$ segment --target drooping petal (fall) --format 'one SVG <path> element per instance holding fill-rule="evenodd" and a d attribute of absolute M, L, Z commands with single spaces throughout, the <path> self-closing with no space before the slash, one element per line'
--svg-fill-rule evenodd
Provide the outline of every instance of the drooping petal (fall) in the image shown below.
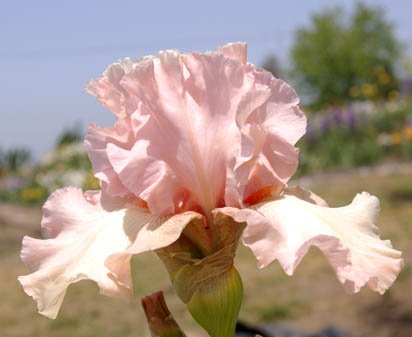
<path fill-rule="evenodd" d="M 249 209 L 239 210 L 224 207 L 221 211 L 231 216 L 238 222 L 247 222 L 247 226 L 243 234 L 243 241 L 245 245 L 251 248 L 258 260 L 259 267 L 265 267 L 277 258 L 287 274 L 291 275 L 305 254 L 311 246 L 316 246 L 323 252 L 336 273 L 339 280 L 348 292 L 357 292 L 362 286 L 366 285 L 382 294 L 395 280 L 402 266 L 401 252 L 393 249 L 390 241 L 384 241 L 379 238 L 375 222 L 379 209 L 379 202 L 377 198 L 365 192 L 356 195 L 351 204 L 344 207 L 334 208 L 318 205 L 300 199 L 289 192 L 276 199 L 269 200 L 253 206 Z"/>
<path fill-rule="evenodd" d="M 99 192 L 83 194 L 82 190 L 75 188 L 67 188 L 55 191 L 50 197 L 43 209 L 42 227 L 48 232 L 50 238 L 43 240 L 27 237 L 23 238 L 23 246 L 21 257 L 32 273 L 18 278 L 25 291 L 37 301 L 39 312 L 48 317 L 55 318 L 60 307 L 68 286 L 82 279 L 91 279 L 98 283 L 101 293 L 126 299 L 133 293 L 129 265 L 123 259 L 118 265 L 114 263 L 109 264 L 105 261 L 112 255 L 123 252 L 130 247 L 136 247 L 132 253 L 136 253 L 159 248 L 166 246 L 177 240 L 186 224 L 200 215 L 193 212 L 180 214 L 177 220 L 173 217 L 158 217 L 149 213 L 147 209 L 128 204 L 120 199 L 102 198 Z"/>
<path fill-rule="evenodd" d="M 170 214 L 189 209 L 201 209 L 203 213 L 210 214 L 215 207 L 225 205 L 241 207 L 246 195 L 268 185 L 284 184 L 294 173 L 297 165 L 297 151 L 293 145 L 304 133 L 306 121 L 298 106 L 299 101 L 293 89 L 282 81 L 274 78 L 271 74 L 246 63 L 246 43 L 233 43 L 219 48 L 216 52 L 180 54 L 176 51 L 161 52 L 155 57 L 148 57 L 136 62 L 117 63 L 100 79 L 93 81 L 89 90 L 96 94 L 101 85 L 99 100 L 104 96 L 104 102 L 113 102 L 111 109 L 117 111 L 128 102 L 133 102 L 134 112 L 117 114 L 130 118 L 130 134 L 134 134 L 132 142 L 125 145 L 104 136 L 94 137 L 94 129 L 88 138 L 88 148 L 95 173 L 107 181 L 109 193 L 118 191 L 119 182 L 137 197 L 145 200 L 153 214 Z M 106 85 L 108 80 L 111 84 L 109 91 Z M 113 181 L 114 189 L 109 188 Z"/>

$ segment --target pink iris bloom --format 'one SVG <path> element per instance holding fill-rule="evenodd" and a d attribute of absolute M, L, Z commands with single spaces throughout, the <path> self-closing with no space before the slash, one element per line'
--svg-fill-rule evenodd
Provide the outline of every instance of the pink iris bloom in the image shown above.
<path fill-rule="evenodd" d="M 393 283 L 402 266 L 401 252 L 393 249 L 389 241 L 380 240 L 374 223 L 379 210 L 379 199 L 365 192 L 356 195 L 351 204 L 338 208 L 329 208 L 321 198 L 301 188 L 288 189 L 287 184 L 298 166 L 298 150 L 294 145 L 305 133 L 306 119 L 299 107 L 299 98 L 289 85 L 266 71 L 246 62 L 246 44 L 233 42 L 213 52 L 182 54 L 173 49 L 135 61 L 126 58 L 109 66 L 102 77 L 89 83 L 86 90 L 117 116 L 114 128 L 102 128 L 96 125 L 90 125 L 85 142 L 95 175 L 101 182 L 101 191 L 85 191 L 69 187 L 55 191 L 44 205 L 42 225 L 49 237 L 43 240 L 27 237 L 23 239 L 22 258 L 32 273 L 18 278 L 26 293 L 37 301 L 39 312 L 51 318 L 56 317 L 68 285 L 83 279 L 95 280 L 103 294 L 125 298 L 133 296 L 129 261 L 132 255 L 168 246 L 177 240 L 189 224 L 196 224 L 199 237 L 209 241 L 210 253 L 222 248 L 223 237 L 235 232 L 228 224 L 226 229 L 217 228 L 217 217 L 231 218 L 233 223 L 245 224 L 241 241 L 256 254 L 259 267 L 265 267 L 277 259 L 287 274 L 291 275 L 311 245 L 316 246 L 323 252 L 347 291 L 356 293 L 364 284 L 381 294 Z"/>

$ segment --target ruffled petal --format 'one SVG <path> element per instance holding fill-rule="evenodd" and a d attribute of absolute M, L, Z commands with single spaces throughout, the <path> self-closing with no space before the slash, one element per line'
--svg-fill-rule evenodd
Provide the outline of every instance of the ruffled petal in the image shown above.
<path fill-rule="evenodd" d="M 106 152 L 108 144 L 116 144 L 125 148 L 131 148 L 133 143 L 132 132 L 130 125 L 130 121 L 126 119 L 119 119 L 116 123 L 114 128 L 102 128 L 94 124 L 89 126 L 85 139 L 85 145 L 93 168 L 94 174 L 101 182 L 106 192 L 113 196 L 126 196 L 131 193 L 129 189 L 125 187 L 118 177 L 109 160 Z"/>
<path fill-rule="evenodd" d="M 107 152 L 111 164 L 122 182 L 136 195 L 147 201 L 150 209 L 155 212 L 159 210 L 173 212 L 180 201 L 175 197 L 184 190 L 189 191 L 205 213 L 210 213 L 218 205 L 223 203 L 226 177 L 225 173 L 235 155 L 240 144 L 240 133 L 234 122 L 236 110 L 243 94 L 253 84 L 253 79 L 245 74 L 242 64 L 216 53 L 206 54 L 197 53 L 182 55 L 175 51 L 160 52 L 158 57 L 144 62 L 122 80 L 123 85 L 140 99 L 142 104 L 132 116 L 140 128 L 136 135 L 135 145 L 129 150 L 112 144 Z M 161 194 L 155 191 L 162 190 Z"/>
<path fill-rule="evenodd" d="M 174 198 L 178 192 L 178 188 L 175 175 L 172 170 L 165 162 L 152 158 L 148 153 L 149 142 L 140 141 L 134 144 L 133 149 L 127 150 L 113 144 L 108 144 L 107 153 L 111 163 L 116 171 L 119 178 L 125 186 L 137 196 L 138 196 L 147 202 L 152 212 L 156 214 L 171 214 L 176 213 Z"/>
<path fill-rule="evenodd" d="M 130 72 L 134 67 L 137 62 L 133 61 L 128 57 L 109 66 L 106 70 L 101 78 L 92 80 L 86 85 L 86 91 L 97 98 L 100 103 L 106 108 L 112 112 L 118 117 L 123 118 L 131 114 L 136 109 L 138 102 L 135 96 L 130 95 L 124 87 L 122 87 L 121 82 L 123 76 Z"/>
<path fill-rule="evenodd" d="M 374 223 L 379 211 L 379 202 L 377 198 L 363 191 L 355 197 L 350 205 L 337 208 L 330 208 L 302 200 L 291 194 L 285 194 L 280 198 L 260 203 L 250 209 L 240 210 L 225 207 L 221 211 L 231 216 L 238 222 L 247 222 L 247 226 L 243 234 L 244 244 L 252 249 L 258 260 L 259 267 L 265 267 L 277 258 L 287 274 L 291 275 L 305 254 L 311 246 L 317 246 L 323 252 L 336 273 L 339 280 L 348 292 L 357 292 L 362 286 L 367 285 L 373 290 L 382 293 L 393 284 L 403 265 L 400 252 L 392 248 L 390 241 L 384 241 L 379 238 L 376 227 Z"/>
<path fill-rule="evenodd" d="M 227 189 L 226 200 L 236 199 L 239 205 L 254 193 L 267 187 L 285 185 L 295 172 L 298 164 L 298 150 L 294 145 L 304 134 L 306 130 L 306 119 L 303 113 L 299 108 L 299 99 L 293 88 L 283 81 L 275 78 L 268 72 L 248 65 L 253 74 L 255 82 L 251 90 L 243 96 L 242 101 L 238 108 L 236 121 L 242 133 L 241 144 L 241 150 L 237 156 L 234 171 L 227 174 L 230 178 Z M 235 201 L 231 200 L 227 205 L 236 205 Z"/>
<path fill-rule="evenodd" d="M 141 228 L 136 236 L 133 232 L 133 242 L 128 249 L 123 252 L 117 253 L 112 255 L 107 259 L 105 264 L 116 279 L 118 283 L 132 290 L 132 284 L 130 266 L 130 259 L 133 254 L 138 254 L 147 251 L 153 251 L 168 246 L 177 240 L 180 236 L 184 228 L 190 223 L 196 227 L 203 223 L 203 216 L 198 213 L 189 211 L 184 213 L 173 215 L 175 216 L 153 216 L 148 213 L 144 214 L 140 220 L 146 224 Z"/>
<path fill-rule="evenodd" d="M 261 125 L 271 133 L 281 137 L 289 143 L 293 145 L 305 134 L 307 122 L 304 113 L 300 110 L 299 105 L 300 100 L 294 89 L 288 84 L 282 80 L 273 77 L 272 74 L 262 69 L 255 68 L 253 71 L 257 85 L 270 87 L 271 95 L 266 104 L 255 110 L 251 113 L 247 121 L 249 123 Z"/>
<path fill-rule="evenodd" d="M 42 222 L 42 226 L 48 233 L 51 238 L 43 240 L 27 237 L 23 238 L 23 245 L 21 257 L 32 273 L 24 276 L 20 276 L 19 280 L 27 294 L 31 296 L 37 301 L 39 312 L 48 317 L 55 319 L 69 285 L 83 279 L 91 279 L 98 283 L 101 293 L 126 299 L 132 295 L 132 285 L 130 277 L 130 265 L 120 260 L 118 265 L 111 263 L 110 267 L 105 264 L 108 257 L 133 247 L 135 253 L 167 246 L 176 240 L 188 222 L 201 215 L 194 213 L 180 216 L 177 221 L 172 217 L 159 218 L 150 214 L 147 209 L 138 207 L 132 204 L 126 204 L 120 199 L 102 198 L 96 193 L 89 192 L 85 196 L 79 188 L 66 188 L 57 191 L 50 196 L 43 209 L 44 214 Z M 111 269 L 116 270 L 114 275 Z"/>
<path fill-rule="evenodd" d="M 244 201 L 249 197 L 258 191 L 270 186 L 284 186 L 296 170 L 298 163 L 298 150 L 294 146 L 275 134 L 271 134 L 268 130 L 257 124 L 249 124 L 243 127 L 242 144 L 242 153 L 237 159 L 237 164 L 234 171 L 235 180 L 239 185 L 237 189 L 240 198 Z"/>
<path fill-rule="evenodd" d="M 111 101 L 112 110 L 121 110 L 119 117 L 130 120 L 128 134 L 132 135 L 130 142 L 117 141 L 104 130 L 91 129 L 88 138 L 88 147 L 94 170 L 108 192 L 115 196 L 125 193 L 122 185 L 137 197 L 146 200 L 151 211 L 157 214 L 169 214 L 188 209 L 187 200 L 211 219 L 212 210 L 223 205 L 242 207 L 244 199 L 261 188 L 285 184 L 295 172 L 297 164 L 297 150 L 294 145 L 304 132 L 306 121 L 298 106 L 299 100 L 292 88 L 269 73 L 246 63 L 246 43 L 233 43 L 219 48 L 216 52 L 182 54 L 174 50 L 164 51 L 153 57 L 146 57 L 137 62 L 127 61 L 117 63 L 108 69 L 102 78 L 93 82 L 89 89 L 107 104 Z M 133 112 L 124 106 L 133 106 Z"/>
<path fill-rule="evenodd" d="M 217 49 L 216 53 L 224 55 L 224 56 L 235 60 L 242 63 L 242 64 L 246 64 L 247 58 L 247 44 L 244 42 L 236 42 L 234 43 L 229 43 Z"/>

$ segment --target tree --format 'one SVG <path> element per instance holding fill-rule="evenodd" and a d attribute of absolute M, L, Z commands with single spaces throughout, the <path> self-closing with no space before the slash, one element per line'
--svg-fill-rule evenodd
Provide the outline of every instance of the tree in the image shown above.
<path fill-rule="evenodd" d="M 81 142 L 84 137 L 81 129 L 81 125 L 77 123 L 72 127 L 64 129 L 60 136 L 58 137 L 57 144 L 57 148 L 60 148 L 70 144 L 77 143 Z"/>
<path fill-rule="evenodd" d="M 0 148 L 0 172 L 16 172 L 20 168 L 25 165 L 29 163 L 31 158 L 31 154 L 29 150 L 25 148 L 16 148 L 6 151 L 2 151 Z"/>
<path fill-rule="evenodd" d="M 353 99 L 374 99 L 387 98 L 394 94 L 398 83 L 395 73 L 395 65 L 399 59 L 400 53 L 400 45 L 393 32 L 393 25 L 386 20 L 383 10 L 379 8 L 369 7 L 360 3 L 349 18 L 340 6 L 312 16 L 311 26 L 298 29 L 291 52 L 293 69 L 292 74 L 301 90 L 310 98 L 312 104 L 316 107 L 322 107 L 328 105 L 338 105 Z"/>
<path fill-rule="evenodd" d="M 261 66 L 264 69 L 270 72 L 271 72 L 274 77 L 281 78 L 282 76 L 282 72 L 278 62 L 277 57 L 273 54 L 268 54 L 264 59 Z"/>

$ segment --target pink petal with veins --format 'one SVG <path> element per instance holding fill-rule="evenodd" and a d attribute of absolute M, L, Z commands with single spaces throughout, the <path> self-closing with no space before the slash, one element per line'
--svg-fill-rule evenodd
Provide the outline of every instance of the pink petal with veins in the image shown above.
<path fill-rule="evenodd" d="M 298 198 L 290 191 L 277 199 L 267 200 L 248 209 L 240 210 L 233 208 L 222 208 L 221 212 L 231 216 L 238 222 L 246 222 L 247 226 L 243 234 L 243 243 L 252 249 L 258 260 L 259 267 L 264 268 L 273 261 L 278 260 L 287 274 L 291 275 L 303 257 L 311 246 L 316 246 L 322 251 L 335 271 L 339 280 L 348 292 L 356 292 L 366 285 L 376 292 L 383 293 L 392 285 L 404 264 L 400 252 L 392 248 L 390 241 L 380 239 L 375 224 L 376 218 L 379 211 L 379 202 L 377 198 L 365 192 L 356 195 L 351 204 L 345 207 L 333 208 L 318 205 Z M 308 197 L 315 201 L 323 201 L 319 198 L 314 198 L 307 192 Z"/>
<path fill-rule="evenodd" d="M 180 204 L 190 200 L 190 208 L 199 209 L 210 218 L 213 208 L 225 205 L 232 206 L 241 206 L 248 194 L 268 185 L 284 184 L 295 172 L 297 164 L 297 151 L 293 145 L 303 134 L 306 121 L 299 109 L 297 96 L 288 85 L 246 62 L 246 44 L 234 43 L 222 47 L 215 52 L 181 54 L 176 51 L 165 51 L 154 57 L 147 57 L 131 65 L 119 76 L 112 76 L 115 87 L 137 102 L 135 111 L 129 114 L 132 142 L 125 144 L 106 138 L 107 146 L 102 146 L 95 137 L 88 137 L 89 154 L 96 174 L 108 184 L 107 191 L 119 191 L 121 184 L 137 197 L 146 201 L 151 211 L 157 214 L 171 214 L 177 212 Z M 285 127 L 285 134 L 279 131 Z"/>

